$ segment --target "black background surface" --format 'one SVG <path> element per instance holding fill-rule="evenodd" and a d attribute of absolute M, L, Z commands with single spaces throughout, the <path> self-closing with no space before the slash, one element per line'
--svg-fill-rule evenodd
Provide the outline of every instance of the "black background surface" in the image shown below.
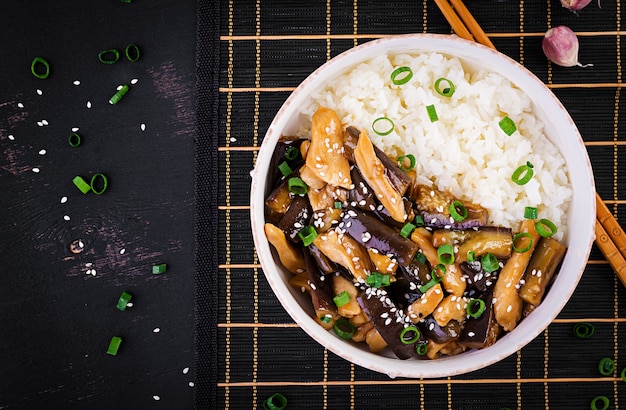
<path fill-rule="evenodd" d="M 192 1 L 162 0 L 123 2 L 118 0 L 2 1 L 0 26 L 0 408 L 103 408 L 189 408 L 193 407 L 195 367 L 194 328 L 194 183 L 196 3 Z M 104 195 L 82 194 L 71 181 L 77 174 L 87 179 L 97 172 L 106 174 L 110 183 Z M 38 55 L 50 61 L 51 75 L 43 81 L 30 74 L 30 62 Z M 118 62 L 109 66 L 98 61 L 98 52 L 115 47 L 122 54 Z M 121 312 L 114 307 L 122 290 L 133 294 L 133 307 Z M 129 62 L 123 52 L 128 44 L 137 44 L 143 52 L 138 62 Z M 130 84 L 130 90 L 116 106 L 107 102 L 120 84 Z M 109 339 L 116 334 L 124 339 L 117 356 L 106 355 Z M 84 141 L 75 149 L 66 140 L 74 126 Z M 78 238 L 87 245 L 81 254 L 70 253 L 68 244 Z M 168 263 L 168 271 L 162 275 L 151 274 L 154 263 Z"/>

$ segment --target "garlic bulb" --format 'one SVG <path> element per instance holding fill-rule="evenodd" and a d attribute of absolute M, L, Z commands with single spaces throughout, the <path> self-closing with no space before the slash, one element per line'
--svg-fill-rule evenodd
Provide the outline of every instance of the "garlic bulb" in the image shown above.
<path fill-rule="evenodd" d="M 565 67 L 579 66 L 584 67 L 591 65 L 582 65 L 578 60 L 579 43 L 576 35 L 569 27 L 561 25 L 551 28 L 546 32 L 542 42 L 542 49 L 547 58 L 552 62 L 558 65 Z"/>

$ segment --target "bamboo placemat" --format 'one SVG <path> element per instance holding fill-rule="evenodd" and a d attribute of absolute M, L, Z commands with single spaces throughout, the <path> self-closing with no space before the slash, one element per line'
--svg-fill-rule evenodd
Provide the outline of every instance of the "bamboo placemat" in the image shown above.
<path fill-rule="evenodd" d="M 220 409 L 262 408 L 263 399 L 278 391 L 286 396 L 292 409 L 360 409 L 385 408 L 454 409 L 490 409 L 587 408 L 596 395 L 607 395 L 613 408 L 626 407 L 626 384 L 617 377 L 602 377 L 597 370 L 597 361 L 606 356 L 616 360 L 618 372 L 626 366 L 626 291 L 595 246 L 577 291 L 556 320 L 529 345 L 499 363 L 467 375 L 431 380 L 392 379 L 344 361 L 309 338 L 283 310 L 267 283 L 254 252 L 249 219 L 250 175 L 260 143 L 274 115 L 296 85 L 325 61 L 354 46 L 387 35 L 421 32 L 450 34 L 450 28 L 432 1 L 311 0 L 307 2 L 220 0 L 219 156 L 219 226 L 218 371 L 217 398 Z M 623 135 L 626 115 L 622 79 L 622 15 L 620 1 L 593 3 L 576 15 L 562 8 L 557 0 L 528 1 L 468 0 L 466 4 L 500 51 L 522 63 L 548 85 L 563 102 L 579 128 L 590 154 L 598 191 L 620 222 L 626 203 L 626 140 Z M 547 28 L 560 24 L 568 25 L 580 35 L 580 62 L 595 64 L 587 68 L 562 68 L 548 63 L 541 51 L 541 39 Z M 574 322 L 589 321 L 597 328 L 592 341 L 582 341 L 571 334 Z"/>

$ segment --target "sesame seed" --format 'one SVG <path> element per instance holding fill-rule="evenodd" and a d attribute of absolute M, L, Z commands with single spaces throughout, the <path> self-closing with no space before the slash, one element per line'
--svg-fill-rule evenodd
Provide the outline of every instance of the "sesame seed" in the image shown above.
<path fill-rule="evenodd" d="M 506 308 L 507 313 L 512 311 L 512 305 L 508 305 L 507 310 Z"/>
<path fill-rule="evenodd" d="M 185 367 L 182 371 L 183 374 L 188 374 L 189 370 L 189 367 Z"/>
<path fill-rule="evenodd" d="M 66 203 L 68 199 L 66 196 L 65 196 L 61 198 L 60 203 Z"/>
<path fill-rule="evenodd" d="M 136 79 L 132 79 L 130 82 L 130 84 L 134 85 L 135 84 L 138 82 L 138 79 L 134 78 Z"/>
<path fill-rule="evenodd" d="M 44 155 L 48 152 L 44 149 L 43 149 L 39 151 L 39 152 L 40 155 Z"/>
<path fill-rule="evenodd" d="M 432 330 L 434 329 L 435 325 L 434 323 L 430 323 L 429 327 L 429 330 L 433 331 Z"/>
<path fill-rule="evenodd" d="M 156 327 L 158 328 L 154 328 L 153 331 L 153 333 L 157 333 L 160 332 L 160 328 Z"/>
<path fill-rule="evenodd" d="M 78 80 L 76 80 L 72 83 L 76 86 L 80 85 L 80 81 Z"/>
<path fill-rule="evenodd" d="M 391 324 L 392 323 L 392 319 L 390 318 L 389 318 L 385 320 L 385 325 L 387 325 L 387 326 Z"/>
<path fill-rule="evenodd" d="M 468 332 L 468 336 L 471 337 L 475 336 L 475 333 L 473 332 Z"/>
<path fill-rule="evenodd" d="M 156 395 L 154 395 L 153 398 L 155 401 L 159 401 L 160 400 L 160 396 Z"/>

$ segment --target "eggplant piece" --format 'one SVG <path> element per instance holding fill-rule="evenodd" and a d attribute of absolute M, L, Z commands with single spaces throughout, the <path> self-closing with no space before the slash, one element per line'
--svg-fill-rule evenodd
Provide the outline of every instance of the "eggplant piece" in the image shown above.
<path fill-rule="evenodd" d="M 405 194 L 412 183 L 412 179 L 398 166 L 397 162 L 393 160 L 380 149 L 374 145 L 374 152 L 385 168 L 385 175 L 396 191 L 400 193 L 401 196 Z M 344 145 L 351 153 L 352 158 L 354 158 L 353 152 L 356 148 L 360 134 L 360 132 L 356 127 L 350 126 L 346 130 L 350 137 L 344 137 Z"/>
<path fill-rule="evenodd" d="M 273 224 L 278 224 L 281 219 L 283 218 L 292 202 L 294 197 L 294 195 L 290 193 L 288 185 L 288 180 L 286 179 L 280 181 L 267 198 L 265 202 L 266 217 L 268 221 Z"/>
<path fill-rule="evenodd" d="M 443 244 L 448 243 L 457 247 L 457 262 L 462 262 L 467 261 L 467 255 L 469 251 L 474 252 L 475 256 L 479 257 L 487 253 L 492 253 L 497 259 L 508 259 L 512 256 L 513 237 L 511 228 L 484 226 L 475 229 L 457 230 L 439 229 L 433 232 L 433 246 L 437 248 Z"/>
<path fill-rule="evenodd" d="M 381 221 L 388 225 L 394 226 L 400 229 L 407 223 L 405 222 L 399 222 L 393 219 L 393 218 L 387 209 L 380 204 L 373 212 Z M 412 221 L 416 218 L 416 213 L 412 202 L 406 198 L 403 199 L 406 217 L 407 215 L 406 221 Z"/>
<path fill-rule="evenodd" d="M 292 171 L 296 171 L 304 164 L 304 160 L 299 152 L 300 150 L 300 146 L 303 140 L 298 138 L 292 141 L 287 141 L 283 140 L 278 142 L 272 156 L 269 167 L 268 181 L 270 181 L 272 187 L 275 187 L 284 176 L 283 175 L 279 168 L 280 164 L 286 161 Z M 298 154 L 294 159 L 290 160 L 285 158 L 285 153 L 289 147 L 294 147 L 298 149 Z M 285 138 L 292 138 L 290 137 L 282 137 Z"/>
<path fill-rule="evenodd" d="M 482 293 L 493 287 L 497 280 L 499 269 L 492 272 L 487 272 L 483 270 L 482 265 L 480 261 L 470 262 L 465 262 L 459 263 L 459 266 L 465 276 L 469 294 L 471 296 L 476 293 Z"/>
<path fill-rule="evenodd" d="M 466 229 L 478 227 L 486 225 L 488 218 L 488 214 L 487 210 L 478 205 L 467 201 L 459 200 L 468 211 L 468 216 L 461 221 L 457 221 L 451 216 L 450 209 L 451 204 L 457 199 L 447 192 L 422 185 L 412 186 L 411 193 L 411 198 L 416 204 L 418 211 L 423 217 L 425 226 L 433 228 L 460 229 Z"/>
<path fill-rule="evenodd" d="M 374 195 L 374 192 L 362 176 L 357 166 L 352 166 L 351 171 L 351 176 L 354 187 L 348 193 L 348 202 L 354 207 L 367 211 L 375 211 L 378 205 Z"/>
<path fill-rule="evenodd" d="M 416 325 L 423 335 L 428 339 L 436 343 L 441 344 L 447 343 L 454 340 L 457 340 L 461 333 L 462 327 L 457 321 L 452 320 L 445 326 L 440 326 L 432 315 L 428 315 Z"/>
<path fill-rule="evenodd" d="M 388 287 L 390 295 L 396 304 L 405 309 L 414 302 L 422 297 L 423 293 L 419 288 L 427 282 L 426 275 L 430 275 L 430 270 L 426 264 L 421 264 L 416 261 L 414 261 L 406 266 L 398 266 L 395 276 L 396 280 Z"/>
<path fill-rule="evenodd" d="M 313 258 L 305 248 L 303 251 L 303 255 L 308 281 L 312 303 L 315 310 L 315 317 L 318 322 L 324 324 L 324 322 L 320 319 L 330 314 L 333 319 L 337 316 L 337 309 L 333 300 L 334 294 L 332 287 L 332 283 L 326 279 L 325 275 L 322 274 L 317 267 Z"/>
<path fill-rule="evenodd" d="M 338 267 L 336 263 L 332 261 L 325 255 L 321 251 L 318 247 L 312 244 L 307 247 L 318 268 L 323 274 L 327 275 L 338 271 Z"/>
<path fill-rule="evenodd" d="M 299 242 L 298 233 L 309 224 L 309 221 L 312 216 L 312 210 L 308 201 L 305 197 L 300 196 L 296 196 L 283 217 L 278 224 L 278 227 L 283 230 L 288 238 L 295 242 Z"/>
<path fill-rule="evenodd" d="M 566 252 L 566 247 L 555 239 L 551 238 L 542 237 L 536 247 L 532 255 L 524 275 L 524 282 L 520 290 L 519 295 L 526 303 L 536 306 L 540 304 L 548 286 L 551 283 L 553 276 L 561 262 Z"/>
<path fill-rule="evenodd" d="M 414 343 L 410 344 L 406 344 L 402 342 L 400 336 L 402 331 L 407 324 L 411 323 L 404 314 L 391 300 L 384 289 L 369 288 L 357 296 L 357 300 L 362 309 L 372 322 L 378 332 L 398 358 L 404 360 L 411 358 L 415 352 L 415 348 Z"/>
<path fill-rule="evenodd" d="M 393 255 L 399 265 L 404 266 L 410 264 L 419 249 L 418 245 L 409 239 L 401 236 L 400 231 L 385 224 L 373 216 L 357 209 L 349 208 L 344 213 L 344 218 L 339 227 L 349 235 L 368 249 L 372 248 L 383 254 Z"/>
<path fill-rule="evenodd" d="M 480 298 L 485 304 L 486 309 L 481 316 L 477 318 L 469 317 L 466 321 L 460 336 L 459 335 L 458 343 L 469 348 L 480 349 L 492 345 L 497 339 L 500 332 L 500 327 L 495 318 L 495 314 L 493 306 L 493 290 L 489 290 Z"/>

